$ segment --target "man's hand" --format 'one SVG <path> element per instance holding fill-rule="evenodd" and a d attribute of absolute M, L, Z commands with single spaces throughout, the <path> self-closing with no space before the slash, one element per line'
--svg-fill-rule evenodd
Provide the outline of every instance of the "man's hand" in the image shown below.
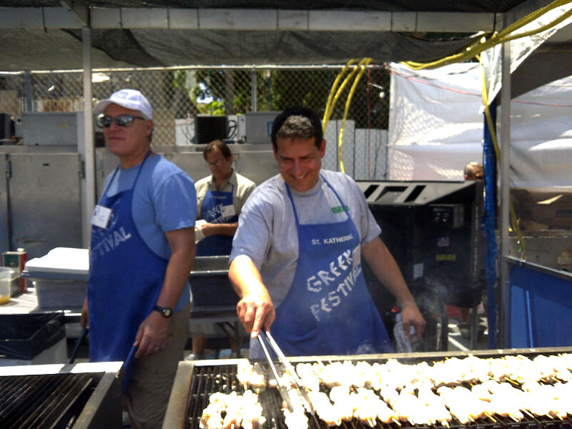
<path fill-rule="evenodd" d="M 244 295 L 237 305 L 237 312 L 239 319 L 247 331 L 251 334 L 251 338 L 256 338 L 261 329 L 269 330 L 276 317 L 274 307 L 270 297 L 265 289 L 255 292 L 251 292 Z"/>
<path fill-rule="evenodd" d="M 205 221 L 204 222 L 200 227 L 200 230 L 204 237 L 208 237 L 214 235 L 214 232 L 213 227 L 216 225 L 214 224 L 209 223 Z"/>
<path fill-rule="evenodd" d="M 82 328 L 88 328 L 89 330 L 89 320 L 88 301 L 86 297 L 85 299 L 82 307 L 80 319 L 80 324 Z"/>
<path fill-rule="evenodd" d="M 408 303 L 401 306 L 401 312 L 403 325 L 404 329 L 404 333 L 407 338 L 409 337 L 410 329 L 413 326 L 415 329 L 415 334 L 417 339 L 421 339 L 425 328 L 426 323 L 420 311 L 415 302 L 412 301 Z"/>
<path fill-rule="evenodd" d="M 158 311 L 152 311 L 150 315 L 140 324 L 135 341 L 134 346 L 138 348 L 134 358 L 138 358 L 151 355 L 160 351 L 166 346 L 169 329 L 170 319 L 163 317 Z"/>

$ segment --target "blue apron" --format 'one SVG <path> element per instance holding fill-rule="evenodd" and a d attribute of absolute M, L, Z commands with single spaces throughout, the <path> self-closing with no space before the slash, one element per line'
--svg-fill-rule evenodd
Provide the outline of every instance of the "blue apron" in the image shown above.
<path fill-rule="evenodd" d="M 90 266 L 88 284 L 88 299 L 90 323 L 90 362 L 124 361 L 125 378 L 123 384 L 123 391 L 127 383 L 132 369 L 134 350 L 133 344 L 140 324 L 153 310 L 161 290 L 165 275 L 168 261 L 155 254 L 147 245 L 138 232 L 133 219 L 132 208 L 134 190 L 149 152 L 140 166 L 132 188 L 107 198 L 105 191 L 99 204 L 111 209 L 112 213 L 106 230 L 93 225 L 90 254 Z M 111 179 L 110 185 L 118 172 L 119 166 Z"/>
<path fill-rule="evenodd" d="M 236 214 L 232 216 L 223 217 L 223 207 L 229 206 L 233 206 L 233 188 L 230 192 L 214 191 L 208 190 L 203 201 L 201 209 L 201 216 L 207 223 L 231 223 L 239 221 Z M 196 246 L 196 256 L 206 256 L 229 255 L 231 254 L 233 236 L 219 235 L 213 235 L 202 239 Z"/>
<path fill-rule="evenodd" d="M 316 355 L 342 355 L 392 352 L 393 348 L 382 320 L 368 290 L 362 273 L 359 234 L 350 216 L 347 208 L 331 185 L 323 178 L 327 185 L 333 191 L 347 215 L 347 219 L 343 222 L 308 225 L 300 224 L 290 189 L 286 184 L 288 193 L 293 206 L 298 235 L 299 255 L 294 279 L 288 295 L 276 310 L 276 318 L 271 329 L 273 335 L 285 354 L 293 356 Z"/>

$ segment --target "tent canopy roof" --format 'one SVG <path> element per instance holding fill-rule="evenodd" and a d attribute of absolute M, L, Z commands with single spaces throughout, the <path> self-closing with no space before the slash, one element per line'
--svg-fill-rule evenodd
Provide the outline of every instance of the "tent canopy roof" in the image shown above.
<path fill-rule="evenodd" d="M 444 12 L 473 12 L 504 13 L 527 1 L 523 0 L 468 0 L 453 2 L 449 0 L 393 0 L 389 1 L 367 0 L 314 0 L 310 2 L 297 0 L 148 0 L 143 2 L 136 0 L 86 0 L 82 3 L 91 8 L 96 7 L 107 8 L 111 7 L 120 8 L 184 8 L 195 9 L 202 8 L 231 9 L 235 8 L 244 9 L 261 9 L 310 10 L 329 10 L 334 9 L 384 11 L 421 11 Z M 2 0 L 1 7 L 61 7 L 63 3 L 59 0 Z"/>
<path fill-rule="evenodd" d="M 394 61 L 430 61 L 450 55 L 470 44 L 479 33 L 495 31 L 547 4 L 549 0 L 472 0 L 457 2 L 446 0 L 401 0 L 387 1 L 365 0 L 316 0 L 311 2 L 287 0 L 152 0 L 144 2 L 132 0 L 0 0 L 0 71 L 82 69 L 82 27 L 90 27 L 92 43 L 92 68 L 176 66 L 197 65 L 268 65 L 342 64 L 353 58 L 372 57 L 375 63 Z"/>

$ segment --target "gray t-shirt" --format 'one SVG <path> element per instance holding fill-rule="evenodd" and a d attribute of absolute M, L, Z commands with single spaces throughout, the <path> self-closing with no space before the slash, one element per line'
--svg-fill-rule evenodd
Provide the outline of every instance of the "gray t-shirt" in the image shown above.
<path fill-rule="evenodd" d="M 281 303 L 288 293 L 295 274 L 298 257 L 298 237 L 292 204 L 288 196 L 285 183 L 281 176 L 277 175 L 258 186 L 247 201 L 239 218 L 239 226 L 234 238 L 230 261 L 240 255 L 248 256 L 261 273 L 262 278 L 276 307 Z M 381 230 L 368 207 L 364 194 L 352 178 L 342 173 L 321 169 L 321 174 L 335 190 L 347 208 L 360 235 L 360 242 L 363 247 L 380 234 Z M 316 186 L 311 190 L 301 193 L 291 190 L 300 224 L 316 224 L 341 222 L 348 219 L 337 197 L 321 177 Z"/>

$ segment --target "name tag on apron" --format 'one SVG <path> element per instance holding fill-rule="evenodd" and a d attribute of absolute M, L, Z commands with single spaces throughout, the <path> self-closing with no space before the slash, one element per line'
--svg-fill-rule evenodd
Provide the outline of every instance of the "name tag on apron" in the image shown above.
<path fill-rule="evenodd" d="M 112 211 L 111 209 L 100 205 L 96 205 L 93 215 L 91 219 L 91 225 L 99 227 L 105 229 L 107 228 Z"/>
<path fill-rule="evenodd" d="M 222 206 L 221 213 L 222 217 L 231 217 L 235 215 L 235 210 L 233 205 Z"/>

